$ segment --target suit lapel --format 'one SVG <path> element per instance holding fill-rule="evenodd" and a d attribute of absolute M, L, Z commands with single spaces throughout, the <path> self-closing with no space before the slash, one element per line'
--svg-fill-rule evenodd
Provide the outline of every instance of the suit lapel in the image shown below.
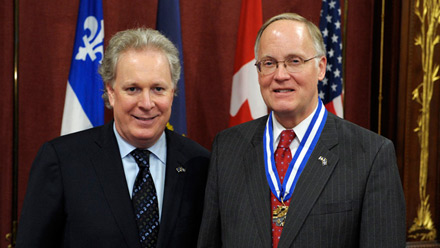
<path fill-rule="evenodd" d="M 169 236 L 175 228 L 181 203 L 182 194 L 186 177 L 186 173 L 178 173 L 176 169 L 179 167 L 184 165 L 186 161 L 185 155 L 181 152 L 182 146 L 178 139 L 174 138 L 173 136 L 178 134 L 171 132 L 166 129 L 167 152 L 166 173 L 164 195 L 161 219 L 158 241 L 157 247 L 167 247 L 167 243 L 169 242 Z"/>
<path fill-rule="evenodd" d="M 247 191 L 252 208 L 256 227 L 258 228 L 258 235 L 262 242 L 262 247 L 270 247 L 271 245 L 270 199 L 270 191 L 265 172 L 265 168 L 263 148 L 263 139 L 264 129 L 267 118 L 261 118 L 256 127 L 252 139 L 251 144 L 244 157 L 244 163 L 248 188 Z"/>
<path fill-rule="evenodd" d="M 303 224 L 325 186 L 333 171 L 339 159 L 331 150 L 338 142 L 334 117 L 329 113 L 328 117 L 320 138 L 311 155 L 300 177 L 292 195 L 289 209 L 285 225 L 283 229 L 279 245 L 279 247 L 290 247 L 300 230 Z M 327 159 L 327 163 L 325 166 L 320 159 L 320 157 Z"/>
<path fill-rule="evenodd" d="M 127 186 L 124 172 L 119 150 L 115 136 L 113 132 L 113 122 L 110 122 L 99 129 L 95 138 L 95 142 L 98 147 L 96 154 L 91 160 L 107 200 L 116 222 L 126 242 L 128 247 L 140 247 L 138 232 L 133 211 L 132 205 Z"/>

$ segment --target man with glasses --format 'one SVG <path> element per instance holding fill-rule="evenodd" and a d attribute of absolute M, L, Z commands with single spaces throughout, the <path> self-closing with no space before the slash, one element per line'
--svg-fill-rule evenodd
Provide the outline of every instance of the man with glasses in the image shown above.
<path fill-rule="evenodd" d="M 205 197 L 204 213 L 199 238 L 198 247 L 390 247 L 405 247 L 405 201 L 396 162 L 394 147 L 391 141 L 327 112 L 318 96 L 317 82 L 324 78 L 326 69 L 325 49 L 320 31 L 313 23 L 296 14 L 287 13 L 273 17 L 263 25 L 257 36 L 255 47 L 256 65 L 261 93 L 266 104 L 271 111 L 269 115 L 226 130 L 218 134 L 213 144 L 211 161 Z"/>

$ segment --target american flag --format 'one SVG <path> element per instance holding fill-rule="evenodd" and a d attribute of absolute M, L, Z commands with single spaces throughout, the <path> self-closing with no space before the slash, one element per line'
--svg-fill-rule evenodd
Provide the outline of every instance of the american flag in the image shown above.
<path fill-rule="evenodd" d="M 343 106 L 342 102 L 343 90 L 342 56 L 341 21 L 341 12 L 339 0 L 322 0 L 322 7 L 320 15 L 320 30 L 322 34 L 327 53 L 327 62 L 326 75 L 324 79 L 318 83 L 318 88 L 319 96 L 325 105 L 327 110 L 343 118 Z"/>

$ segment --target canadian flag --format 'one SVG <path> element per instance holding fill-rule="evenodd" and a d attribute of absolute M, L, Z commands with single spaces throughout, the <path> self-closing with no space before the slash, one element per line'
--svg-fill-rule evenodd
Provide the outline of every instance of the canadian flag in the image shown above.
<path fill-rule="evenodd" d="M 254 65 L 256 61 L 254 57 L 254 45 L 257 34 L 262 24 L 262 7 L 261 0 L 242 0 L 235 57 L 230 111 L 230 120 L 229 127 L 258 118 L 268 113 L 267 107 L 262 98 L 258 81 L 258 76 L 257 71 Z"/>

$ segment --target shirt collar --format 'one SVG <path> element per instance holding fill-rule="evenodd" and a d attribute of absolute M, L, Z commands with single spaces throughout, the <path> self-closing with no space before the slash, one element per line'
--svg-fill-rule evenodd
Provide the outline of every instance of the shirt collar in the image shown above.
<path fill-rule="evenodd" d="M 296 137 L 299 141 L 300 144 L 309 126 L 318 107 L 318 103 L 317 105 L 312 113 L 306 118 L 293 128 L 293 130 L 295 133 Z M 273 124 L 273 134 L 276 139 L 274 139 L 274 142 L 273 147 L 277 147 L 278 143 L 279 143 L 280 137 L 282 131 L 286 130 L 286 128 L 282 126 L 282 124 L 278 122 L 274 115 L 272 116 Z"/>
<path fill-rule="evenodd" d="M 156 143 L 148 149 L 151 153 L 155 155 L 161 162 L 165 164 L 166 162 L 166 136 L 164 131 Z M 123 158 L 129 155 L 136 147 L 127 142 L 127 141 L 120 136 L 116 129 L 115 124 L 114 122 L 113 125 L 113 129 L 119 148 L 121 158 Z"/>

